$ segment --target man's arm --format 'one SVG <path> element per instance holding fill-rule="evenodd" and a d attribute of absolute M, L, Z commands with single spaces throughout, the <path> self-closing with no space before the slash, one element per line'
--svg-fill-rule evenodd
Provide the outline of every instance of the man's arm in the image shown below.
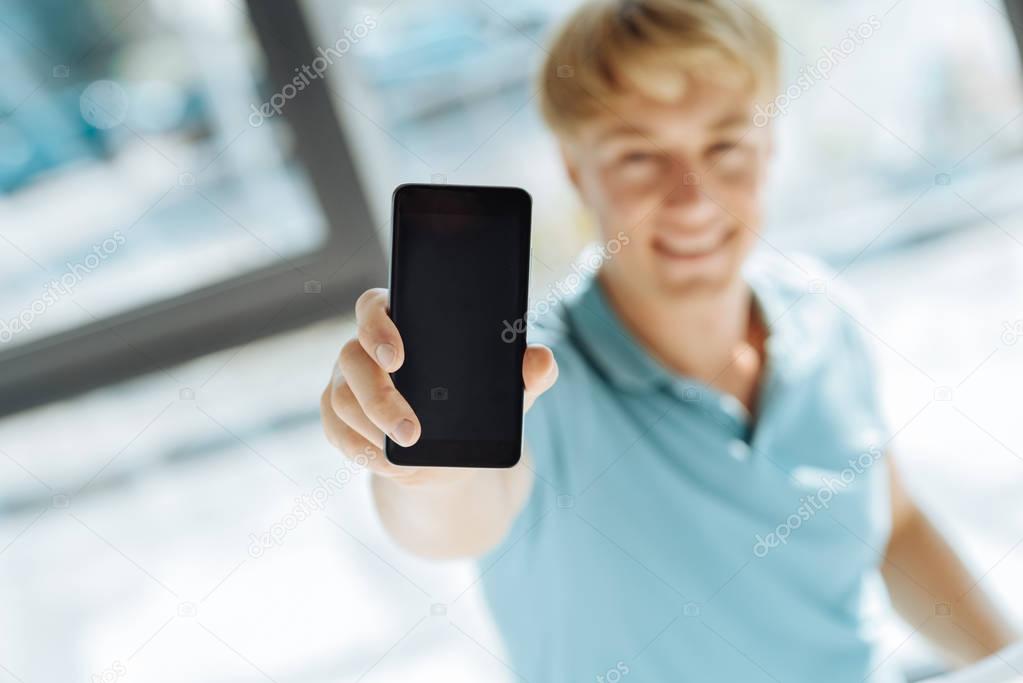
<path fill-rule="evenodd" d="M 959 665 L 978 660 L 999 650 L 1015 640 L 1016 634 L 953 550 L 907 492 L 895 466 L 890 464 L 893 520 L 892 531 L 882 571 L 894 604 L 900 615 L 942 649 L 955 664 Z"/>
<path fill-rule="evenodd" d="M 405 549 L 420 556 L 441 559 L 480 556 L 496 546 L 505 535 L 527 500 L 533 484 L 533 473 L 530 467 L 528 450 L 524 450 L 520 463 L 509 469 L 486 469 L 466 470 L 461 478 L 411 487 L 382 476 L 373 475 L 372 490 L 380 519 L 394 540 Z"/>

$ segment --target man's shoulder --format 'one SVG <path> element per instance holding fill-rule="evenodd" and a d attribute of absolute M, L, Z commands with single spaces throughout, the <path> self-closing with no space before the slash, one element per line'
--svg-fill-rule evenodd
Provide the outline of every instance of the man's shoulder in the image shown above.
<path fill-rule="evenodd" d="M 829 301 L 837 306 L 859 308 L 858 297 L 840 277 L 841 273 L 817 257 L 802 253 L 779 254 L 773 253 L 764 253 L 754 256 L 743 268 L 748 281 L 764 295 L 774 297 L 788 304 L 792 304 L 808 296 Z"/>
<path fill-rule="evenodd" d="M 787 329 L 807 340 L 822 340 L 833 335 L 848 337 L 865 317 L 865 305 L 854 288 L 841 277 L 842 273 L 817 258 L 802 254 L 777 255 L 772 254 L 751 259 L 743 271 L 763 308 L 769 323 L 778 322 L 778 329 Z"/>

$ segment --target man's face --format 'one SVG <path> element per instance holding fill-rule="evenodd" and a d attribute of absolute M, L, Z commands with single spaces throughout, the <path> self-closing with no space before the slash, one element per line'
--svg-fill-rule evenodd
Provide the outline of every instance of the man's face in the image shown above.
<path fill-rule="evenodd" d="M 615 102 L 615 112 L 582 124 L 574 141 L 565 144 L 566 163 L 585 204 L 595 212 L 605 241 L 613 239 L 620 230 L 630 239 L 603 267 L 611 280 L 622 279 L 647 291 L 667 295 L 719 290 L 734 283 L 744 260 L 755 241 L 761 224 L 760 192 L 771 147 L 769 130 L 752 126 L 754 92 L 694 79 L 679 102 L 665 104 L 634 94 Z"/>

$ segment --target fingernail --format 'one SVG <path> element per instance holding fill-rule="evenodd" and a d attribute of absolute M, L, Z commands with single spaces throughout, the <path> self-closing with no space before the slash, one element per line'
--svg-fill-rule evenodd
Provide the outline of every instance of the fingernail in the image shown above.
<path fill-rule="evenodd" d="M 394 440 L 403 446 L 407 446 L 411 445 L 415 430 L 413 422 L 407 419 L 403 419 L 393 432 Z"/>
<path fill-rule="evenodd" d="M 383 368 L 390 368 L 395 359 L 396 355 L 395 349 L 393 345 L 386 343 L 377 345 L 375 352 L 376 358 Z"/>

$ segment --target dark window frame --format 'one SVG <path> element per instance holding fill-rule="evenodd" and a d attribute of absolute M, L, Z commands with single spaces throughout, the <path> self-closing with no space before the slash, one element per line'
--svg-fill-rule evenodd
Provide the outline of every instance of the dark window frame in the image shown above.
<path fill-rule="evenodd" d="M 152 303 L 0 352 L 0 415 L 10 414 L 144 374 L 165 369 L 197 357 L 350 311 L 359 293 L 372 286 L 386 286 L 386 263 L 383 248 L 326 82 L 314 79 L 282 113 L 292 130 L 296 156 L 304 167 L 329 228 L 327 239 L 317 251 L 290 258 L 163 301 Z M 310 63 L 317 55 L 299 3 L 270 0 L 247 0 L 250 19 L 266 57 L 268 78 L 275 90 L 292 80 L 295 67 Z"/>

